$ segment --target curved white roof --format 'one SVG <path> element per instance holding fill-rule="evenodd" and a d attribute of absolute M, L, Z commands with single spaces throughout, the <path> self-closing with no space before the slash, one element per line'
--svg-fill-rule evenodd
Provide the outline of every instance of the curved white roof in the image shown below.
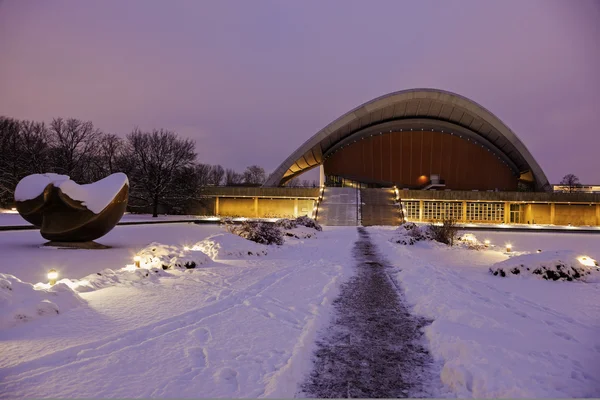
<path fill-rule="evenodd" d="M 365 135 L 403 129 L 425 129 L 465 135 L 490 150 L 517 174 L 524 174 L 530 171 L 534 178 L 536 191 L 548 191 L 552 189 L 543 171 L 531 154 L 515 133 L 484 107 L 462 96 L 446 91 L 434 89 L 411 89 L 388 94 L 369 101 L 343 115 L 315 134 L 287 158 L 270 176 L 264 186 L 280 186 L 295 176 L 321 164 L 332 153 Z"/>

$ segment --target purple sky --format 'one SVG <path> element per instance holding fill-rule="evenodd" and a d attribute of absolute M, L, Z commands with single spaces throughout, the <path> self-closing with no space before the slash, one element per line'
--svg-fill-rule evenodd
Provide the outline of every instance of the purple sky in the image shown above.
<path fill-rule="evenodd" d="M 166 128 L 195 139 L 200 161 L 241 169 L 250 164 L 261 164 L 269 172 L 310 136 L 345 112 L 366 101 L 389 92 L 416 87 L 431 87 L 453 91 L 482 104 L 507 124 L 527 146 L 554 184 L 566 173 L 576 173 L 584 183 L 600 183 L 600 18 L 600 0 L 407 1 L 362 0 L 246 1 L 151 1 L 145 0 L 61 1 L 0 0 L 0 115 L 48 121 L 56 115 L 91 120 L 102 130 L 125 135 L 136 125 L 143 129 Z"/>

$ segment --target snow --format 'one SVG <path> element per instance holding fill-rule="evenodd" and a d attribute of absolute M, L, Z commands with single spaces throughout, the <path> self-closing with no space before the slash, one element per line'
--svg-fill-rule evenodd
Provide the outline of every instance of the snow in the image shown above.
<path fill-rule="evenodd" d="M 550 251 L 528 254 L 522 254 L 497 263 L 490 267 L 490 271 L 494 276 L 507 277 L 532 278 L 542 279 L 563 280 L 570 281 L 576 279 L 588 282 L 600 282 L 600 269 L 597 262 L 589 257 L 580 255 L 574 251 L 566 250 L 560 251 Z"/>
<path fill-rule="evenodd" d="M 3 311 L 0 314 L 0 330 L 11 328 L 19 324 L 28 322 L 41 317 L 56 316 L 78 306 L 85 304 L 85 302 L 65 284 L 57 284 L 51 287 L 39 290 L 36 290 L 32 284 L 22 281 L 14 276 L 0 273 L 0 307 Z"/>
<path fill-rule="evenodd" d="M 79 201 L 91 211 L 97 215 L 108 206 L 115 196 L 124 186 L 128 184 L 128 179 L 126 175 L 122 173 L 116 173 L 91 184 L 80 185 L 71 180 L 68 176 L 49 173 L 45 174 L 36 174 L 30 175 L 22 179 L 18 184 L 15 190 L 15 201 L 21 201 L 30 200 L 35 198 L 40 195 L 48 184 L 52 184 L 72 199 Z"/>
<path fill-rule="evenodd" d="M 43 174 L 34 174 L 27 176 L 20 180 L 15 189 L 15 201 L 25 201 L 34 199 L 43 193 L 44 189 L 50 184 L 54 184 L 58 187 L 62 182 L 70 180 L 69 176 L 52 173 L 47 173 Z"/>
<path fill-rule="evenodd" d="M 329 325 L 333 300 L 338 296 L 340 284 L 354 274 L 352 249 L 358 233 L 355 227 L 327 227 L 310 238 L 287 236 L 283 246 L 260 245 L 228 233 L 219 225 L 164 224 L 139 226 L 118 226 L 103 238 L 103 244 L 114 246 L 107 250 L 59 250 L 39 247 L 43 240 L 37 231 L 0 232 L 0 288 L 2 312 L 0 330 L 0 398 L 47 397 L 295 397 L 299 384 L 312 369 L 312 355 L 321 330 Z M 500 277 L 489 274 L 489 268 L 497 263 L 537 262 L 557 256 L 600 258 L 597 235 L 589 234 L 478 232 L 455 249 L 423 240 L 409 247 L 392 242 L 393 228 L 369 227 L 372 240 L 391 263 L 394 275 L 414 313 L 434 321 L 424 329 L 428 347 L 435 359 L 440 382 L 444 385 L 437 397 L 599 397 L 600 337 L 600 283 L 595 281 L 548 281 L 534 277 Z M 59 282 L 51 287 L 44 283 L 50 267 L 59 270 Z M 486 239 L 492 241 L 488 249 L 472 250 L 468 244 Z M 14 320 L 18 308 L 32 316 L 27 320 Z M 140 269 L 131 264 L 135 255 L 141 256 Z M 511 254 L 503 251 L 506 242 L 514 244 Z M 188 260 L 198 261 L 195 268 L 184 268 Z"/>
<path fill-rule="evenodd" d="M 80 185 L 71 180 L 67 180 L 62 182 L 57 186 L 61 191 L 72 199 L 79 201 L 91 211 L 97 215 L 108 206 L 118 192 L 126 185 L 128 185 L 128 177 L 123 173 L 115 173 L 111 175 L 91 184 Z"/>
<path fill-rule="evenodd" d="M 216 233 L 222 233 L 223 229 L 217 225 L 198 225 L 190 223 L 187 224 L 172 224 L 117 226 L 101 239 L 101 243 L 113 248 L 106 250 L 90 250 L 76 249 L 64 250 L 42 246 L 46 241 L 38 231 L 0 231 L 0 252 L 3 256 L 0 260 L 0 272 L 14 275 L 24 281 L 34 283 L 47 281 L 46 275 L 49 269 L 53 268 L 58 270 L 61 278 L 80 279 L 88 275 L 97 273 L 107 268 L 118 269 L 133 263 L 133 257 L 150 243 L 157 242 L 167 245 L 190 246 L 202 239 Z"/>
<path fill-rule="evenodd" d="M 265 245 L 253 242 L 231 233 L 220 233 L 211 236 L 193 245 L 190 249 L 204 253 L 214 260 L 223 260 L 241 258 L 266 256 L 271 249 L 278 249 L 273 245 Z"/>
<path fill-rule="evenodd" d="M 592 234 L 537 234 L 486 232 L 482 238 L 500 245 L 486 250 L 471 250 L 464 248 L 450 248 L 427 242 L 419 242 L 410 247 L 390 242 L 394 230 L 382 228 L 369 228 L 396 269 L 395 277 L 405 290 L 408 301 L 412 303 L 414 313 L 434 320 L 425 330 L 430 349 L 438 364 L 441 379 L 452 396 L 489 398 L 542 397 L 598 397 L 600 393 L 600 379 L 596 372 L 600 367 L 600 284 L 592 282 L 547 281 L 540 279 L 504 279 L 491 275 L 488 270 L 491 265 L 508 259 L 517 260 L 526 251 L 535 253 L 540 247 L 550 252 L 566 249 L 597 259 L 600 249 L 597 245 L 598 238 Z M 512 242 L 515 248 L 521 250 L 516 255 L 503 251 L 506 242 Z"/>
<path fill-rule="evenodd" d="M 311 358 L 317 329 L 328 324 L 331 301 L 336 297 L 339 284 L 351 274 L 351 249 L 357 230 L 330 230 L 321 233 L 318 240 L 294 239 L 264 256 L 213 261 L 193 269 L 155 269 L 165 275 L 152 279 L 152 267 L 131 270 L 150 276 L 137 280 L 116 269 L 126 263 L 131 264 L 133 255 L 141 253 L 140 241 L 156 240 L 169 247 L 160 250 L 170 254 L 214 235 L 222 227 L 176 224 L 153 226 L 120 226 L 111 231 L 110 243 L 120 243 L 120 247 L 96 252 L 102 256 L 90 257 L 86 250 L 39 250 L 54 259 L 64 256 L 61 271 L 77 271 L 77 267 L 102 259 L 96 266 L 111 267 L 119 282 L 77 294 L 88 303 L 52 318 L 40 318 L 0 331 L 0 397 L 294 397 L 298 383 L 312 368 Z M 10 241 L 11 259 L 23 253 L 23 247 L 36 240 L 37 231 L 0 233 L 0 243 Z M 28 267 L 13 270 L 22 276 L 31 275 L 26 269 L 36 269 L 36 250 L 20 257 L 29 257 Z M 80 273 L 81 278 L 91 279 Z"/>

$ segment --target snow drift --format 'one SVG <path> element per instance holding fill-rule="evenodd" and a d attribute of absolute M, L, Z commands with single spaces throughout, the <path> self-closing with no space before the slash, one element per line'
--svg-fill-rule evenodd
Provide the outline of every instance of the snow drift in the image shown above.
<path fill-rule="evenodd" d="M 12 327 L 21 322 L 27 322 L 37 318 L 49 316 L 55 316 L 70 309 L 83 305 L 86 302 L 65 283 L 58 283 L 54 286 L 44 285 L 34 285 L 24 282 L 12 275 L 4 274 L 0 273 L 0 308 L 2 311 L 0 314 L 0 329 L 4 329 Z"/>
<path fill-rule="evenodd" d="M 568 281 L 578 280 L 591 281 L 600 281 L 600 269 L 595 261 L 588 257 L 581 256 L 572 251 L 567 250 L 563 251 L 554 251 L 519 255 L 493 265 L 489 270 L 492 275 L 501 277 L 514 276 L 532 276 L 555 281 L 559 280 Z"/>
<path fill-rule="evenodd" d="M 199 251 L 209 256 L 213 260 L 224 259 L 235 259 L 268 255 L 269 245 L 260 244 L 231 233 L 222 233 L 213 235 L 195 244 L 191 249 L 195 251 Z"/>

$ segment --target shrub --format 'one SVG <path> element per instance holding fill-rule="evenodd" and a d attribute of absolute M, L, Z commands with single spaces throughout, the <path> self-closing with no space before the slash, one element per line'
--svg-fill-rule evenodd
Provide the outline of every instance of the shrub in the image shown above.
<path fill-rule="evenodd" d="M 284 242 L 283 235 L 280 229 L 273 224 L 251 221 L 245 221 L 238 225 L 227 225 L 228 232 L 235 234 L 243 238 L 262 244 L 268 245 L 273 244 L 282 245 Z"/>
<path fill-rule="evenodd" d="M 405 222 L 395 231 L 396 235 L 392 240 L 393 242 L 405 245 L 414 245 L 416 242 L 424 240 L 431 240 L 427 230 L 420 227 L 414 223 L 410 222 Z"/>
<path fill-rule="evenodd" d="M 292 229 L 297 227 L 297 224 L 295 220 L 284 218 L 278 220 L 274 223 L 276 227 L 278 227 L 287 230 Z"/>
<path fill-rule="evenodd" d="M 310 228 L 312 228 L 318 231 L 322 231 L 322 227 L 313 219 L 308 217 L 309 216 L 300 216 L 295 219 L 295 221 L 297 225 L 301 225 Z"/>
<path fill-rule="evenodd" d="M 432 239 L 438 242 L 453 246 L 455 240 L 458 234 L 458 228 L 456 225 L 456 220 L 452 219 L 444 219 L 441 225 L 433 224 L 428 225 L 428 230 L 430 235 Z"/>
<path fill-rule="evenodd" d="M 318 231 L 322 231 L 322 227 L 313 219 L 306 216 L 301 216 L 294 219 L 289 219 L 285 218 L 277 220 L 275 223 L 276 226 L 286 230 L 293 229 L 300 225 L 305 227 L 312 228 Z"/>

